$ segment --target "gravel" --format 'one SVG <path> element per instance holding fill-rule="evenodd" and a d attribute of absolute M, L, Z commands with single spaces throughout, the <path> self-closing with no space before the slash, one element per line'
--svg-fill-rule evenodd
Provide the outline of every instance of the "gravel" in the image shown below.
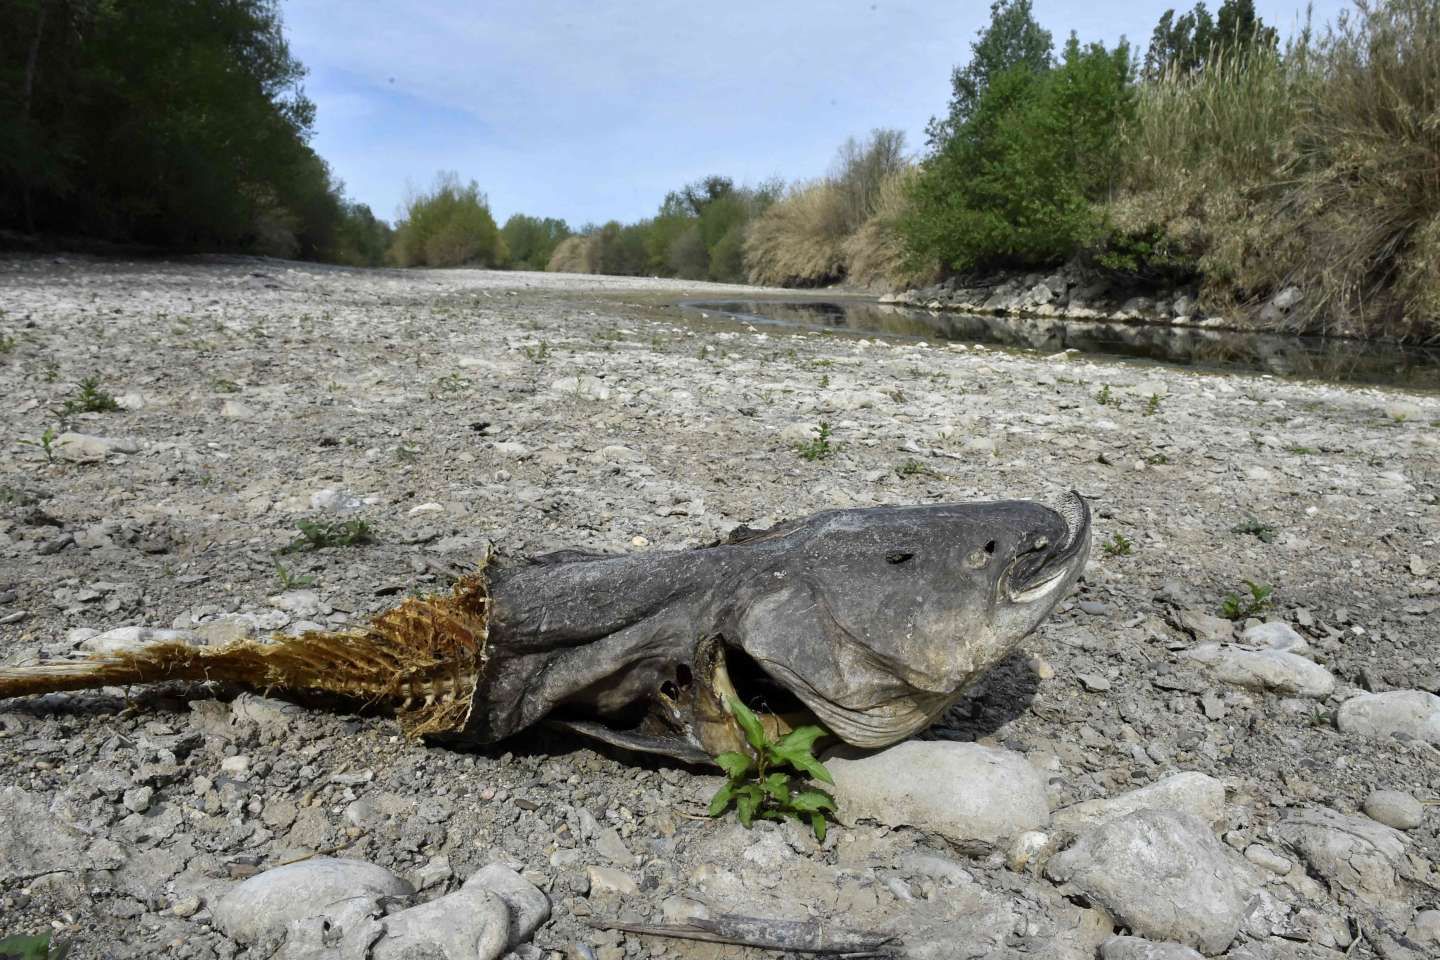
<path fill-rule="evenodd" d="M 942 802 L 896 826 L 849 816 L 820 845 L 802 824 L 739 825 L 703 816 L 720 778 L 540 730 L 482 753 L 409 743 L 390 719 L 203 686 L 97 691 L 0 704 L 0 934 L 52 931 L 81 959 L 363 956 L 386 937 L 385 921 L 461 892 L 472 877 L 502 868 L 545 896 L 551 909 L 514 948 L 521 959 L 715 957 L 675 942 L 594 929 L 592 918 L 643 922 L 731 912 L 896 932 L 910 956 L 1095 956 L 1119 932 L 1220 950 L 1240 958 L 1402 955 L 1434 949 L 1438 817 L 1399 832 L 1360 813 L 1376 788 L 1404 792 L 1429 811 L 1440 777 L 1434 623 L 1440 610 L 1440 397 L 1057 355 L 1047 356 L 683 318 L 674 301 L 737 291 L 668 281 L 469 271 L 358 271 L 238 257 L 131 263 L 65 257 L 0 259 L 0 334 L 14 339 L 0 366 L 0 663 L 68 655 L 89 642 L 120 645 L 158 630 L 195 644 L 356 622 L 413 590 L 442 590 L 496 544 L 506 559 L 565 547 L 612 552 L 679 548 L 828 507 L 1087 493 L 1096 514 L 1096 546 L 1083 584 L 1018 654 L 966 693 L 915 745 L 992 751 L 1013 759 L 1029 803 L 1058 811 L 1048 827 L 1036 815 L 1004 843 L 947 840 Z M 313 912 L 243 948 L 217 921 L 227 893 L 274 870 L 327 858 L 359 861 L 422 890 L 357 912 L 334 943 Z M 1127 849 L 1112 873 L 1144 869 L 1153 915 L 1095 885 L 1061 887 L 1046 870 L 1100 856 L 1086 836 L 1155 818 L 1183 823 L 1184 842 Z M 1334 681 L 1282 657 L 1298 681 L 1276 682 L 1268 664 L 1248 683 L 1188 655 L 1198 645 L 1303 658 Z M 301 522 L 364 520 L 375 543 L 283 553 Z M 1248 877 L 1239 888 L 1170 882 L 1216 851 Z M 118 411 L 55 415 L 89 376 L 125 403 Z M 902 749 L 868 761 L 895 765 L 891 795 L 926 781 Z M 1225 922 L 1183 938 L 1158 920 L 1179 909 Z M 1247 580 L 1275 588 L 1268 603 L 1229 620 L 1224 598 L 1250 599 Z M 832 454 L 807 461 L 793 447 L 830 423 Z M 930 772 L 930 783 L 961 805 L 968 783 Z M 51 461 L 38 441 L 48 428 L 73 435 Z M 536 917 L 488 886 L 520 929 Z M 1009 815 L 1002 790 L 978 814 Z M 1119 533 L 1131 549 L 1102 550 Z"/>

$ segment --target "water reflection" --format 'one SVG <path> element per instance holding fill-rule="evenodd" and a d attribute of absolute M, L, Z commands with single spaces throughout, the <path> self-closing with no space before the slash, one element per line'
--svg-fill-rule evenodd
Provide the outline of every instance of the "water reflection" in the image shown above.
<path fill-rule="evenodd" d="M 681 305 L 689 311 L 721 314 L 747 322 L 908 338 L 990 344 L 1050 353 L 1071 348 L 1089 354 L 1129 357 L 1183 365 L 1355 383 L 1394 385 L 1413 389 L 1440 390 L 1440 349 L 1341 339 L 1263 334 L 1171 326 L 1053 318 L 1024 319 L 929 311 L 866 301 L 813 301 L 739 300 L 731 301 L 690 301 Z"/>

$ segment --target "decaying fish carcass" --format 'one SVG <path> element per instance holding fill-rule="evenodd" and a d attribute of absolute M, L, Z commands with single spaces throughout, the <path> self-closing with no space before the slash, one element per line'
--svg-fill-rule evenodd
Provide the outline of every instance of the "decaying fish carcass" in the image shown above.
<path fill-rule="evenodd" d="M 741 529 L 726 542 L 698 549 L 616 556 L 561 552 L 511 566 L 493 564 L 460 582 L 450 595 L 410 599 L 355 630 L 236 642 L 214 648 L 169 641 L 91 658 L 0 668 L 0 698 L 113 685 L 181 680 L 217 680 L 258 689 L 333 694 L 392 710 L 411 733 L 449 742 L 491 744 L 548 718 L 610 743 L 700 761 L 742 744 L 725 702 L 732 695 L 751 705 L 776 732 L 816 720 L 850 745 L 879 748 L 917 732 L 950 706 L 973 680 L 1002 659 L 1046 617 L 1079 577 L 1089 556 L 1090 514 L 1083 498 L 1072 492 L 1056 510 L 1024 501 L 835 510 L 758 532 Z"/>

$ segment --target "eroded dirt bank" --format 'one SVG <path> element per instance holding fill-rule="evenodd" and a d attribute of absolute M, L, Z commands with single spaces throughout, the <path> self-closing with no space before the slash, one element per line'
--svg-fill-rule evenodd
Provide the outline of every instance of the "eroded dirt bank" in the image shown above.
<path fill-rule="evenodd" d="M 441 589 L 495 543 L 514 556 L 562 547 L 624 551 L 706 544 L 732 529 L 837 506 L 1086 493 L 1097 511 L 1095 550 L 1083 588 L 1009 661 L 926 736 L 1023 758 L 1054 818 L 1010 831 L 1043 834 L 1032 857 L 966 821 L 976 796 L 1004 808 L 1023 785 L 935 781 L 931 757 L 892 756 L 884 781 L 953 793 L 940 820 L 919 809 L 911 826 L 836 826 L 823 846 L 797 828 L 704 819 L 717 778 L 653 763 L 633 765 L 554 734 L 526 737 L 491 755 L 430 749 L 403 740 L 394 722 L 174 691 L 0 702 L 0 934 L 54 927 L 84 956 L 268 957 L 279 941 L 246 947 L 214 927 L 213 905 L 235 881 L 318 853 L 370 861 L 438 897 L 490 864 L 505 864 L 548 894 L 553 913 L 520 956 L 732 957 L 733 949 L 592 931 L 589 916 L 648 921 L 729 910 L 897 931 L 915 956 L 1095 956 L 1104 938 L 1123 928 L 1238 957 L 1425 956 L 1440 890 L 1440 716 L 1423 697 L 1440 693 L 1440 398 L 978 349 L 685 326 L 668 300 L 738 290 L 655 281 L 466 271 L 360 272 L 257 260 L 133 264 L 24 258 L 0 261 L 0 408 L 0 662 L 61 655 L 117 627 L 172 628 L 216 642 L 249 633 L 351 623 L 413 589 Z M 1203 776 L 1161 802 L 1175 822 L 1131 824 L 1161 838 L 1159 873 L 1213 855 L 1235 883 L 1176 892 L 1179 915 L 1224 915 L 1199 933 L 1157 918 L 1136 892 L 1100 889 L 1096 809 L 1074 803 L 1117 796 L 1183 772 Z M 358 519 L 373 527 L 377 543 L 280 554 L 302 522 Z M 1366 694 L 1414 690 L 1416 725 L 1365 725 L 1341 708 Z M 1361 812 L 1374 790 L 1399 791 L 1422 803 L 1418 826 L 1389 827 Z M 1282 621 L 1292 632 L 1219 619 L 1226 595 L 1251 596 L 1246 580 L 1275 590 L 1255 621 Z M 122 409 L 58 414 L 92 376 Z M 823 419 L 833 448 L 816 460 L 796 452 Z M 43 450 L 45 429 L 77 435 Z"/>

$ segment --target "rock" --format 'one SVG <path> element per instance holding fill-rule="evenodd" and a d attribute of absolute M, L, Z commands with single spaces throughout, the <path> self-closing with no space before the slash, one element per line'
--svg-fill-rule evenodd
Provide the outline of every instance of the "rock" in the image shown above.
<path fill-rule="evenodd" d="M 1216 643 L 1227 642 L 1233 638 L 1234 625 L 1231 621 L 1214 616 L 1196 608 L 1190 608 L 1180 612 L 1176 618 L 1176 625 L 1190 633 L 1195 639 L 1205 643 Z"/>
<path fill-rule="evenodd" d="M 1372 904 L 1393 907 L 1401 893 L 1403 872 L 1407 865 L 1405 836 L 1392 828 L 1363 817 L 1344 815 L 1327 808 L 1307 808 L 1292 812 L 1276 826 L 1275 832 L 1310 868 L 1313 873 L 1328 881 L 1333 889 L 1344 891 Z"/>
<path fill-rule="evenodd" d="M 125 439 L 109 438 L 70 432 L 65 432 L 53 441 L 52 449 L 62 459 L 74 462 L 94 462 L 102 460 L 114 453 L 132 454 L 138 452 L 140 447 L 137 441 Z"/>
<path fill-rule="evenodd" d="M 1380 823 L 1399 830 L 1409 830 L 1420 826 L 1424 815 L 1424 809 L 1421 803 L 1408 793 L 1391 790 L 1378 790 L 1371 793 L 1364 802 L 1363 808 L 1366 815 Z"/>
<path fill-rule="evenodd" d="M 1403 690 L 1369 694 L 1360 694 L 1344 702 L 1337 712 L 1336 723 L 1341 732 L 1363 736 L 1380 738 L 1398 736 L 1440 745 L 1440 696 L 1419 690 Z"/>
<path fill-rule="evenodd" d="M 624 896 L 633 896 L 639 893 L 638 886 L 628 873 L 614 868 L 591 866 L 586 869 L 591 893 L 609 893 Z"/>
<path fill-rule="evenodd" d="M 54 816 L 40 797 L 15 786 L 0 788 L 0 885 L 50 873 L 72 871 L 85 864 L 81 853 L 88 840 L 80 830 Z"/>
<path fill-rule="evenodd" d="M 532 455 L 529 447 L 519 441 L 501 441 L 493 444 L 495 452 L 507 458 L 515 460 L 522 460 Z"/>
<path fill-rule="evenodd" d="M 697 919 L 710 919 L 709 909 L 702 903 L 679 896 L 670 896 L 661 902 L 662 919 L 666 923 L 684 923 Z"/>
<path fill-rule="evenodd" d="M 1324 698 L 1334 691 L 1335 680 L 1328 670 L 1305 658 L 1283 650 L 1252 651 L 1211 643 L 1197 647 L 1185 653 L 1189 658 L 1205 665 L 1216 678 L 1222 682 L 1251 689 L 1266 690 L 1284 695 L 1317 698 Z"/>
<path fill-rule="evenodd" d="M 1293 862 L 1261 844 L 1250 844 L 1244 851 L 1245 858 L 1252 863 L 1272 873 L 1282 876 L 1288 874 L 1293 866 Z"/>
<path fill-rule="evenodd" d="M 1051 858 L 1046 868 L 1047 876 L 1062 884 L 1067 895 L 1081 895 L 1139 935 L 1150 939 L 1173 941 L 1196 948 L 1210 956 L 1224 951 L 1239 932 L 1256 886 L 1248 868 L 1212 834 L 1205 822 L 1191 814 L 1164 810 L 1143 810 L 1088 828 L 1073 846 Z"/>
<path fill-rule="evenodd" d="M 124 807 L 134 813 L 140 814 L 149 809 L 154 793 L 153 787 L 145 786 L 140 786 L 125 791 L 122 798 L 122 803 Z"/>
<path fill-rule="evenodd" d="M 1250 626 L 1242 633 L 1240 643 L 1264 650 L 1283 651 L 1303 656 L 1309 655 L 1310 647 L 1307 641 L 1288 624 L 1282 621 L 1272 621 Z"/>
<path fill-rule="evenodd" d="M 79 644 L 78 650 L 94 654 L 112 654 L 133 650 L 151 643 L 176 642 L 198 645 L 202 642 L 195 634 L 185 630 L 161 629 L 135 626 L 112 629 L 90 637 Z"/>
<path fill-rule="evenodd" d="M 788 445 L 802 444 L 814 440 L 818 435 L 818 424 L 811 422 L 793 422 L 786 425 L 780 432 L 780 440 Z"/>
<path fill-rule="evenodd" d="M 1192 771 L 1179 773 L 1113 798 L 1094 799 L 1069 806 L 1055 812 L 1052 818 L 1052 829 L 1076 831 L 1094 824 L 1104 823 L 1140 810 L 1168 810 L 1193 814 L 1207 823 L 1216 823 L 1224 816 L 1225 790 L 1221 781 L 1202 773 Z"/>
<path fill-rule="evenodd" d="M 1397 423 L 1402 423 L 1420 418 L 1425 411 L 1419 405 L 1408 401 L 1398 401 L 1387 404 L 1385 409 L 1386 416 Z"/>
<path fill-rule="evenodd" d="M 233 419 L 252 419 L 255 415 L 254 409 L 243 403 L 233 400 L 226 400 L 222 405 L 220 412 L 221 417 Z"/>
<path fill-rule="evenodd" d="M 1102 692 L 1109 691 L 1112 685 L 1110 681 L 1102 676 L 1094 674 L 1078 674 L 1077 678 L 1088 692 Z"/>
<path fill-rule="evenodd" d="M 614 828 L 606 828 L 597 835 L 595 845 L 597 851 L 617 864 L 630 865 L 633 861 L 633 856 Z"/>
<path fill-rule="evenodd" d="M 511 941 L 510 920 L 506 904 L 498 895 L 481 886 L 467 885 L 459 891 L 388 916 L 382 922 L 384 936 L 372 947 L 370 960 L 495 960 L 509 950 Z"/>
<path fill-rule="evenodd" d="M 464 889 L 482 888 L 498 896 L 505 904 L 509 914 L 511 938 L 510 948 L 530 937 L 538 927 L 549 919 L 552 907 L 549 899 L 544 892 L 514 871 L 500 864 L 491 864 L 471 876 L 464 884 Z"/>
<path fill-rule="evenodd" d="M 1274 296 L 1271 302 L 1278 310 L 1288 311 L 1300 302 L 1304 297 L 1304 292 L 1294 285 L 1286 287 Z"/>
<path fill-rule="evenodd" d="M 1182 944 L 1170 942 L 1156 942 L 1133 936 L 1114 936 L 1101 943 L 1101 960 L 1202 960 L 1203 955 L 1191 948 Z"/>
<path fill-rule="evenodd" d="M 826 764 L 835 779 L 835 793 L 842 816 L 848 820 L 870 819 L 889 826 L 908 825 L 931 831 L 957 842 L 976 841 L 992 842 L 1046 826 L 1050 815 L 1043 776 L 1021 755 L 1007 750 L 954 741 L 907 741 L 868 756 L 827 758 Z"/>
<path fill-rule="evenodd" d="M 238 884 L 226 892 L 213 907 L 214 925 L 232 939 L 245 943 L 280 936 L 291 922 L 312 917 L 327 916 L 347 901 L 377 901 L 382 898 L 409 897 L 415 892 L 410 884 L 381 867 L 353 859 L 314 858 L 265 871 Z"/>
<path fill-rule="evenodd" d="M 1407 932 L 1407 936 L 1421 945 L 1440 948 L 1440 909 L 1429 909 L 1417 913 L 1411 926 Z"/>

